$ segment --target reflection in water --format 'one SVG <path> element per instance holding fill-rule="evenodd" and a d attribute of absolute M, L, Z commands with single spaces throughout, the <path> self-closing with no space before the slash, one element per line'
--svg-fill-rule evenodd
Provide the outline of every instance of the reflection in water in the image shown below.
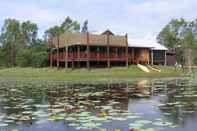
<path fill-rule="evenodd" d="M 56 130 L 67 130 L 71 131 L 80 130 L 97 130 L 101 131 L 110 130 L 121 130 L 125 131 L 132 130 L 145 130 L 153 131 L 157 130 L 180 131 L 188 130 L 193 131 L 197 126 L 194 122 L 197 120 L 196 112 L 197 104 L 197 92 L 196 83 L 192 81 L 177 79 L 173 80 L 144 80 L 128 83 L 89 84 L 73 84 L 45 82 L 22 82 L 3 80 L 0 81 L 0 129 L 11 130 L 9 129 L 22 130 L 28 130 L 32 131 L 36 130 L 40 131 L 47 130 L 55 131 Z"/>

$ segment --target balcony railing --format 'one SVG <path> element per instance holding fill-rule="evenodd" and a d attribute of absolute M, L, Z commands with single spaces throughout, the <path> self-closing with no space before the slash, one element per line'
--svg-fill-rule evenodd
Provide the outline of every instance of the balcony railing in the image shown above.
<path fill-rule="evenodd" d="M 68 55 L 68 60 L 87 60 L 88 58 L 88 56 L 86 52 L 79 52 L 81 53 L 73 52 L 75 53 L 69 52 Z M 107 60 L 108 58 L 107 53 L 105 52 L 91 52 L 89 55 L 89 59 L 92 60 Z M 123 54 L 110 53 L 110 60 L 126 60 L 126 56 L 127 55 Z M 66 58 L 66 53 L 64 52 L 59 52 L 59 59 L 60 61 L 64 61 Z M 52 59 L 55 59 L 56 60 L 58 55 L 56 54 L 58 53 L 53 53 L 52 55 Z M 49 56 L 50 58 L 50 55 Z"/>

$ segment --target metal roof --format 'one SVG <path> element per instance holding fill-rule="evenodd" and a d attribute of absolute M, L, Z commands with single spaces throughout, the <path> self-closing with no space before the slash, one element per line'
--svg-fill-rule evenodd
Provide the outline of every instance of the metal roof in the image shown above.
<path fill-rule="evenodd" d="M 151 48 L 153 50 L 168 50 L 165 46 L 160 44 L 154 40 L 149 40 L 135 39 L 130 39 L 129 37 L 128 42 L 129 47 L 133 47 L 144 48 Z"/>

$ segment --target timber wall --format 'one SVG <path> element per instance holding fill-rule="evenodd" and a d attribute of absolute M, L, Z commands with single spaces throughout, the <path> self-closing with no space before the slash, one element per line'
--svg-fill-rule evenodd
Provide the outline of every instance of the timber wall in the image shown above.
<path fill-rule="evenodd" d="M 99 45 L 103 46 L 108 44 L 107 41 L 107 35 L 97 35 L 89 33 L 64 33 L 58 37 L 54 37 L 52 40 L 52 44 L 57 48 L 58 48 L 58 40 L 59 42 L 59 48 L 66 47 L 64 46 L 71 45 L 85 45 L 87 44 L 88 34 L 89 36 L 89 45 Z M 126 37 L 124 36 L 114 36 L 110 35 L 109 38 L 109 45 L 114 46 L 126 46 Z"/>

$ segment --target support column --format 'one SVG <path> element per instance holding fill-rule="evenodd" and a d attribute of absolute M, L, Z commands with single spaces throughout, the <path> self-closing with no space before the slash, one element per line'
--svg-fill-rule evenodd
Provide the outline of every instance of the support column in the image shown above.
<path fill-rule="evenodd" d="M 87 31 L 87 37 L 86 35 L 87 39 L 87 68 L 89 71 L 90 67 L 90 53 L 89 40 L 89 33 Z"/>
<path fill-rule="evenodd" d="M 110 68 L 110 38 L 108 34 L 107 37 L 107 67 Z"/>
<path fill-rule="evenodd" d="M 78 44 L 77 49 L 77 57 L 79 61 L 80 58 L 80 46 Z"/>
<path fill-rule="evenodd" d="M 77 65 L 80 69 L 80 45 L 78 45 L 77 48 Z"/>
<path fill-rule="evenodd" d="M 59 56 L 60 58 L 59 51 L 59 43 L 60 45 L 59 40 L 59 35 L 57 38 L 58 44 L 57 53 L 57 57 L 56 62 L 58 63 L 56 63 L 58 70 L 59 68 Z"/>
<path fill-rule="evenodd" d="M 165 52 L 165 58 L 164 65 L 165 67 L 167 63 L 166 62 L 166 57 L 167 59 L 166 54 L 166 50 Z"/>
<path fill-rule="evenodd" d="M 66 46 L 65 49 L 65 67 L 67 70 L 68 66 L 68 46 Z"/>
<path fill-rule="evenodd" d="M 130 66 L 129 65 L 128 50 L 128 35 L 126 33 L 125 37 L 126 41 L 125 53 L 126 57 L 126 67 Z"/>
<path fill-rule="evenodd" d="M 155 64 L 154 63 L 154 61 L 152 60 L 154 60 L 153 56 L 154 58 L 153 51 L 152 49 L 151 52 L 151 65 Z"/>
<path fill-rule="evenodd" d="M 134 57 L 135 53 L 134 52 L 134 48 L 132 48 L 132 60 L 134 64 L 135 62 L 134 58 L 135 59 Z"/>
<path fill-rule="evenodd" d="M 50 49 L 50 66 L 52 69 L 53 65 L 53 51 L 52 47 L 53 43 L 53 38 L 51 37 L 49 37 L 49 41 L 48 41 Z"/>
<path fill-rule="evenodd" d="M 50 65 L 51 69 L 53 65 L 53 52 L 51 48 L 50 50 Z"/>
<path fill-rule="evenodd" d="M 73 48 L 72 50 L 72 62 L 71 66 L 72 64 L 72 69 L 74 69 L 74 50 Z M 74 48 L 74 46 L 72 47 Z"/>
<path fill-rule="evenodd" d="M 74 69 L 74 60 L 72 60 L 72 69 Z"/>
<path fill-rule="evenodd" d="M 116 51 L 115 55 L 117 59 L 119 57 L 118 54 L 118 47 L 115 47 L 115 53 Z"/>

